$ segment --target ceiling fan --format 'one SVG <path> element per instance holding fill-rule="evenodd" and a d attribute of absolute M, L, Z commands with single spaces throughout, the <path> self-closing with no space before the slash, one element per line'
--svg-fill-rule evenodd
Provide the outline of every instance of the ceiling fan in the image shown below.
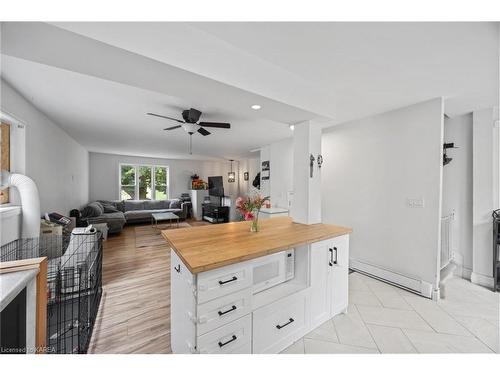
<path fill-rule="evenodd" d="M 153 113 L 147 113 L 147 115 L 163 118 L 168 120 L 175 121 L 182 124 L 170 127 L 163 129 L 168 131 L 180 128 L 182 128 L 190 135 L 189 142 L 189 153 L 192 154 L 192 135 L 197 132 L 204 136 L 212 134 L 204 128 L 210 127 L 215 128 L 230 129 L 230 123 L 210 122 L 198 122 L 202 113 L 201 111 L 191 108 L 191 109 L 182 111 L 182 116 L 183 120 L 178 119 L 167 116 L 162 115 Z"/>

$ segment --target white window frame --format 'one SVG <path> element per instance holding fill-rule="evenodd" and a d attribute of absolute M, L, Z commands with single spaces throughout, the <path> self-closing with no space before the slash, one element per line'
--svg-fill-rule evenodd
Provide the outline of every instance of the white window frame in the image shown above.
<path fill-rule="evenodd" d="M 17 117 L 3 109 L 0 108 L 0 122 L 10 125 L 10 172 L 13 173 L 25 174 L 26 156 L 26 134 L 27 122 Z M 20 199 L 17 189 L 10 189 L 10 195 L 8 203 L 1 204 L 2 207 L 16 206 L 21 204 Z"/>
<path fill-rule="evenodd" d="M 135 185 L 134 190 L 135 200 L 139 200 L 139 167 L 145 167 L 152 168 L 152 187 L 151 185 L 152 192 L 152 196 L 151 200 L 156 200 L 156 185 L 155 176 L 156 168 L 165 168 L 167 173 L 166 177 L 166 189 L 167 199 L 170 199 L 170 171 L 169 166 L 165 165 L 142 164 L 130 163 L 122 162 L 124 163 L 119 163 L 118 180 L 118 199 L 122 201 L 121 192 L 122 188 L 121 180 L 121 176 L 122 166 L 130 166 L 134 167 L 135 172 L 134 177 L 134 181 Z"/>

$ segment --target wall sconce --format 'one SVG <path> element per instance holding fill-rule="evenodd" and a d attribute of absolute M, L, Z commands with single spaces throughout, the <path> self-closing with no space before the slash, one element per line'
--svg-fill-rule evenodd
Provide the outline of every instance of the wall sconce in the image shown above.
<path fill-rule="evenodd" d="M 248 181 L 249 179 L 249 172 L 244 172 L 244 181 Z"/>
<path fill-rule="evenodd" d="M 230 172 L 228 172 L 228 182 L 230 183 L 234 183 L 235 181 L 235 172 L 233 171 L 232 164 L 234 160 L 232 158 L 230 161 L 231 165 L 230 168 Z"/>

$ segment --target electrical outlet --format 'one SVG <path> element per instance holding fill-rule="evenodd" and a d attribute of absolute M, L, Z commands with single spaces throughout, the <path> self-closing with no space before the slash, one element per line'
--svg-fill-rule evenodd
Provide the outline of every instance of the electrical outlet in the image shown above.
<path fill-rule="evenodd" d="M 424 201 L 423 197 L 418 197 L 420 198 L 408 198 L 406 199 L 406 203 L 407 207 L 412 208 L 424 208 Z"/>

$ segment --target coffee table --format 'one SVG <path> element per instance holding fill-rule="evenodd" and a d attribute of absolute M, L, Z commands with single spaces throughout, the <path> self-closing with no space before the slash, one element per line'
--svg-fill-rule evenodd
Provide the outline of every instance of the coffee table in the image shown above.
<path fill-rule="evenodd" d="M 172 220 L 177 220 L 177 227 L 179 227 L 179 218 L 176 214 L 169 212 L 165 212 L 161 213 L 154 213 L 152 214 L 151 225 L 156 228 L 158 227 L 158 221 L 167 220 L 171 221 L 170 222 L 170 226 L 172 226 Z"/>

